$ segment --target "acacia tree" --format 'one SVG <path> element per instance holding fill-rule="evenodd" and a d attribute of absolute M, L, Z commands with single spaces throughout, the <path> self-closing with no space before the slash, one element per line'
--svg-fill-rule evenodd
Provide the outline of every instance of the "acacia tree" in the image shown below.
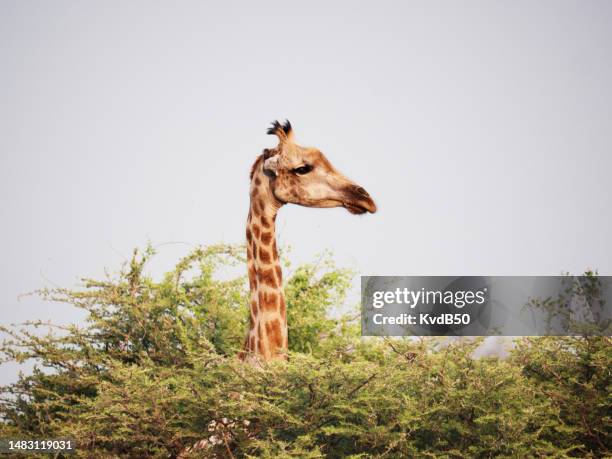
<path fill-rule="evenodd" d="M 219 245 L 195 250 L 158 281 L 146 274 L 146 263 L 154 254 L 150 248 L 138 254 L 116 274 L 102 280 L 85 279 L 80 289 L 51 289 L 38 292 L 45 299 L 67 303 L 87 312 L 85 324 L 62 327 L 38 323 L 1 329 L 11 337 L 1 347 L 4 362 L 36 361 L 34 370 L 1 389 L 1 437 L 71 437 L 78 441 L 77 457 L 173 457 L 198 440 L 207 439 L 208 448 L 193 452 L 193 457 L 461 457 L 604 456 L 610 454 L 610 372 L 612 356 L 609 338 L 531 338 L 522 340 L 508 360 L 471 358 L 478 341 L 444 345 L 435 339 L 411 340 L 360 339 L 356 322 L 348 317 L 333 320 L 327 313 L 343 301 L 352 273 L 334 267 L 330 261 L 298 267 L 285 281 L 290 339 L 290 360 L 255 368 L 236 359 L 246 330 L 248 290 L 244 276 L 221 279 L 217 271 L 245 262 L 241 247 Z M 43 335 L 31 328 L 50 327 L 53 332 Z"/>

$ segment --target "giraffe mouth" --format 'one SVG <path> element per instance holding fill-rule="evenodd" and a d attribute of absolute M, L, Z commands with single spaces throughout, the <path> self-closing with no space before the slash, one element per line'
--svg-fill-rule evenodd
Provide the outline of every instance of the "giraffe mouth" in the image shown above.
<path fill-rule="evenodd" d="M 372 200 L 368 202 L 361 203 L 351 202 L 346 202 L 342 203 L 343 207 L 345 208 L 352 214 L 360 215 L 368 212 L 372 213 L 376 213 L 376 206 Z"/>
<path fill-rule="evenodd" d="M 354 204 L 344 203 L 343 205 L 350 213 L 355 214 L 363 214 L 369 211 L 365 208 Z"/>

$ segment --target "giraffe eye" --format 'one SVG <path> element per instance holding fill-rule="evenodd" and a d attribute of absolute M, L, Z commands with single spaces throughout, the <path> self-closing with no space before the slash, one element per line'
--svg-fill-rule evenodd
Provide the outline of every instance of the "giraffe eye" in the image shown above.
<path fill-rule="evenodd" d="M 310 165 L 306 165 L 293 169 L 293 172 L 298 175 L 304 175 L 312 171 L 313 167 Z"/>

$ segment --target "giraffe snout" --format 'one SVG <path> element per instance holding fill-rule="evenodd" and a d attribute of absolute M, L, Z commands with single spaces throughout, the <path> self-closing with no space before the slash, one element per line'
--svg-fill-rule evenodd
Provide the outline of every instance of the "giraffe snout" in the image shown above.
<path fill-rule="evenodd" d="M 363 187 L 356 185 L 350 185 L 346 191 L 347 198 L 344 205 L 351 213 L 360 214 L 367 212 L 375 213 L 377 209 L 376 205 L 368 192 Z"/>

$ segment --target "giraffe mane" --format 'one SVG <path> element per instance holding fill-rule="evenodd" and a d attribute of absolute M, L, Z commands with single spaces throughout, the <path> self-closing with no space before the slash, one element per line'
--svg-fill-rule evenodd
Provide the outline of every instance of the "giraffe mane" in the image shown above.
<path fill-rule="evenodd" d="M 250 179 L 252 180 L 255 173 L 257 169 L 258 165 L 263 159 L 264 154 L 262 152 L 262 154 L 258 156 L 256 160 L 253 164 L 250 171 Z"/>

